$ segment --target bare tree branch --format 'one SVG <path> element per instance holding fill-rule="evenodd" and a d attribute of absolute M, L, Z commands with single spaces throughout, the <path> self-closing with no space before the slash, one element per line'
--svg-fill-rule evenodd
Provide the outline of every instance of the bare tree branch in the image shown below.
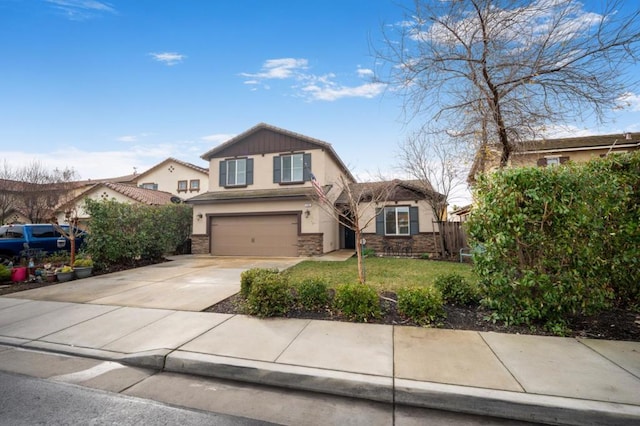
<path fill-rule="evenodd" d="M 620 98 L 639 83 L 625 75 L 629 66 L 635 64 L 639 58 L 638 47 L 640 42 L 639 9 L 625 15 L 620 0 L 608 1 L 598 13 L 585 11 L 582 3 L 576 0 L 474 0 L 460 1 L 416 0 L 413 8 L 405 10 L 405 20 L 399 24 L 383 27 L 382 47 L 375 51 L 379 64 L 375 79 L 404 94 L 404 110 L 411 113 L 410 120 L 420 115 L 438 122 L 442 129 L 456 129 L 460 135 L 475 135 L 474 144 L 499 146 L 501 153 L 500 166 L 506 165 L 512 153 L 521 147 L 524 141 L 533 139 L 547 127 L 593 117 L 600 122 L 606 120 L 606 112 L 616 107 Z"/>

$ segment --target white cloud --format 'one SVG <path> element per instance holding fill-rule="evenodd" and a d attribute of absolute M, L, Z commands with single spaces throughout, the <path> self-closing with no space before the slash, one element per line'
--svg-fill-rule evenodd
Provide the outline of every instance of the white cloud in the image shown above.
<path fill-rule="evenodd" d="M 209 135 L 201 137 L 200 139 L 204 141 L 211 142 L 215 143 L 217 145 L 230 139 L 236 136 L 235 134 L 211 134 L 213 135 Z"/>
<path fill-rule="evenodd" d="M 358 68 L 357 71 L 358 76 L 363 77 L 372 77 L 374 74 L 373 70 L 370 69 Z"/>
<path fill-rule="evenodd" d="M 640 111 L 640 95 L 636 94 L 632 92 L 628 92 L 617 98 L 619 109 L 627 109 L 631 111 Z"/>
<path fill-rule="evenodd" d="M 182 62 L 186 55 L 181 54 L 173 52 L 164 52 L 160 53 L 148 53 L 152 58 L 157 61 L 166 64 L 167 66 L 171 66 L 176 64 Z"/>
<path fill-rule="evenodd" d="M 115 9 L 110 4 L 106 2 L 94 0 L 44 0 L 71 20 L 85 20 L 93 17 L 98 13 L 117 13 Z"/>
<path fill-rule="evenodd" d="M 549 139 L 560 138 L 564 138 L 586 136 L 590 136 L 597 133 L 594 129 L 580 128 L 576 126 L 570 125 L 547 125 L 544 129 L 540 131 L 541 137 Z"/>
<path fill-rule="evenodd" d="M 299 95 L 310 100 L 331 101 L 349 97 L 356 98 L 372 98 L 379 95 L 386 88 L 382 83 L 344 84 L 336 82 L 338 76 L 334 73 L 319 75 L 309 72 L 308 60 L 300 58 L 267 59 L 263 64 L 259 73 L 243 73 L 239 75 L 249 78 L 243 83 L 250 86 L 252 91 L 256 91 L 260 85 L 265 89 L 271 88 L 263 81 L 268 80 L 292 80 L 291 88 Z M 370 78 L 373 74 L 372 70 L 358 67 L 354 73 L 358 78 Z"/>
<path fill-rule="evenodd" d="M 294 77 L 299 71 L 307 69 L 308 62 L 306 59 L 286 58 L 282 58 L 278 59 L 271 59 L 264 62 L 260 72 L 252 74 L 253 73 L 241 73 L 242 76 L 254 79 L 284 79 Z"/>
<path fill-rule="evenodd" d="M 126 135 L 124 136 L 123 136 L 116 138 L 117 141 L 124 142 L 135 142 L 137 141 L 137 137 L 132 135 Z"/>
<path fill-rule="evenodd" d="M 381 83 L 368 83 L 362 85 L 351 87 L 336 87 L 329 85 L 323 87 L 313 84 L 303 87 L 302 90 L 310 94 L 312 99 L 316 100 L 333 101 L 343 98 L 353 97 L 366 98 L 374 98 L 384 91 L 385 85 Z"/>

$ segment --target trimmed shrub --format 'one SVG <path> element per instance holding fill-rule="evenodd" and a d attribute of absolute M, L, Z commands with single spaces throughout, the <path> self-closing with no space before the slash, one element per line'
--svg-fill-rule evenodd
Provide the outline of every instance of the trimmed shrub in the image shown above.
<path fill-rule="evenodd" d="M 480 285 L 484 298 L 482 303 L 495 311 L 492 318 L 512 324 L 530 324 L 540 321 L 550 329 L 562 330 L 568 317 L 577 314 L 592 314 L 607 308 L 615 301 L 621 306 L 637 304 L 640 288 L 640 151 L 629 155 L 616 155 L 584 164 L 557 167 L 508 169 L 480 177 L 475 188 L 476 205 L 467 224 L 472 245 L 482 244 L 485 250 L 474 254 L 475 269 L 480 278 Z"/>
<path fill-rule="evenodd" d="M 419 324 L 423 325 L 432 322 L 439 317 L 444 316 L 443 301 L 440 291 L 434 287 L 429 286 L 427 287 L 412 287 L 399 289 L 397 294 L 398 300 L 398 312 Z"/>
<path fill-rule="evenodd" d="M 5 282 L 10 280 L 11 276 L 11 269 L 7 267 L 4 265 L 0 264 L 0 282 Z"/>
<path fill-rule="evenodd" d="M 241 273 L 241 283 L 240 292 L 241 296 L 246 298 L 248 297 L 253 283 L 258 276 L 279 274 L 278 268 L 251 268 Z"/>
<path fill-rule="evenodd" d="M 329 290 L 327 284 L 323 281 L 319 279 L 308 279 L 299 283 L 295 286 L 297 293 L 297 303 L 303 308 L 307 310 L 318 310 L 323 308 L 328 305 L 330 298 Z"/>
<path fill-rule="evenodd" d="M 104 268 L 112 264 L 127 263 L 137 259 L 157 260 L 167 253 L 172 253 L 188 239 L 191 233 L 192 215 L 192 207 L 185 204 L 172 204 L 160 206 L 137 205 L 107 200 L 99 201 L 87 199 L 85 203 L 85 209 L 89 215 L 89 227 L 90 231 L 86 238 L 86 250 L 91 256 L 98 268 Z"/>
<path fill-rule="evenodd" d="M 381 315 L 381 310 L 379 297 L 375 289 L 365 284 L 344 284 L 337 287 L 334 303 L 334 307 L 344 315 L 355 321 L 362 322 L 366 322 L 371 319 L 379 318 Z"/>
<path fill-rule="evenodd" d="M 456 305 L 469 305 L 479 301 L 479 292 L 477 286 L 471 283 L 461 275 L 454 273 L 437 276 L 434 282 L 434 286 L 440 291 L 443 300 L 448 303 Z"/>
<path fill-rule="evenodd" d="M 247 310 L 249 314 L 261 317 L 267 317 L 283 315 L 287 313 L 291 307 L 292 297 L 286 274 L 261 273 L 256 275 L 252 281 L 247 301 Z"/>

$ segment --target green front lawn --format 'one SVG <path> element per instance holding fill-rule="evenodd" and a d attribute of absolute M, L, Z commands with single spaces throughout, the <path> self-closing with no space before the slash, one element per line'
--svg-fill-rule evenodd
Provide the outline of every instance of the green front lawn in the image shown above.
<path fill-rule="evenodd" d="M 453 273 L 457 273 L 473 281 L 477 280 L 469 264 L 452 262 L 397 258 L 383 258 L 373 257 L 364 259 L 366 279 L 367 284 L 371 285 L 379 291 L 391 291 L 396 292 L 399 288 L 416 285 L 420 286 L 432 284 L 437 276 Z M 322 278 L 329 286 L 334 287 L 340 284 L 357 282 L 357 261 L 355 257 L 343 262 L 317 261 L 304 261 L 288 270 L 293 282 L 297 282 L 310 278 Z"/>

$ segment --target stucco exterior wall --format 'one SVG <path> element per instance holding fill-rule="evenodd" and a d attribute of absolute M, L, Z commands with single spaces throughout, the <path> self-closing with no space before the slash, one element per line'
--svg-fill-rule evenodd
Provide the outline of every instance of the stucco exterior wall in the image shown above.
<path fill-rule="evenodd" d="M 293 201 L 221 203 L 209 205 L 194 204 L 193 209 L 194 218 L 193 229 L 193 235 L 205 235 L 209 233 L 207 215 L 210 214 L 221 215 L 246 214 L 253 213 L 257 214 L 279 212 L 301 212 L 300 235 L 313 234 L 317 235 L 313 238 L 313 244 L 319 244 L 323 253 L 339 249 L 338 230 L 337 222 L 323 212 L 319 206 L 310 200 L 301 199 Z M 309 211 L 309 216 L 304 212 Z"/>
<path fill-rule="evenodd" d="M 380 203 L 376 206 L 370 204 L 363 209 L 362 221 L 360 222 L 370 221 L 363 231 L 366 233 L 376 233 L 376 228 L 375 213 L 376 208 L 403 206 L 418 207 L 418 217 L 419 233 L 428 233 L 433 232 L 433 222 L 435 219 L 431 206 L 427 200 L 419 200 L 417 204 L 415 201 L 405 201 Z"/>
<path fill-rule="evenodd" d="M 253 184 L 248 186 L 247 189 L 259 190 L 260 189 L 276 189 L 284 186 L 273 182 L 273 158 L 288 153 L 270 153 L 268 154 L 237 158 L 252 158 L 254 163 L 253 166 L 254 173 Z M 324 151 L 319 149 L 315 150 L 305 150 L 304 153 L 311 153 L 311 170 L 314 174 L 321 185 L 325 185 L 327 181 L 327 176 L 333 175 L 338 168 L 333 161 L 328 160 Z M 230 158 L 214 158 L 210 160 L 209 190 L 213 192 L 218 191 L 223 191 L 226 189 L 219 185 L 219 180 L 220 162 Z M 306 182 L 300 185 L 311 186 L 310 182 Z M 329 174 L 326 173 L 328 168 Z"/>
<path fill-rule="evenodd" d="M 510 163 L 511 167 L 533 166 L 537 166 L 538 159 L 553 157 L 569 157 L 569 161 L 580 163 L 587 162 L 591 160 L 600 158 L 601 156 L 609 153 L 609 148 L 605 149 L 576 150 L 568 151 L 558 151 L 535 153 L 520 154 L 516 153 L 511 157 Z M 629 152 L 625 149 L 619 149 L 613 148 L 610 153 L 616 153 Z"/>
<path fill-rule="evenodd" d="M 188 199 L 194 196 L 207 192 L 209 187 L 209 176 L 194 169 L 174 161 L 168 161 L 160 166 L 142 174 L 136 180 L 136 185 L 140 186 L 144 184 L 158 184 L 157 190 L 168 192 L 183 199 Z M 192 180 L 199 180 L 200 187 L 199 191 L 194 191 L 190 190 L 190 184 Z M 187 191 L 178 191 L 178 181 L 187 181 Z"/>

